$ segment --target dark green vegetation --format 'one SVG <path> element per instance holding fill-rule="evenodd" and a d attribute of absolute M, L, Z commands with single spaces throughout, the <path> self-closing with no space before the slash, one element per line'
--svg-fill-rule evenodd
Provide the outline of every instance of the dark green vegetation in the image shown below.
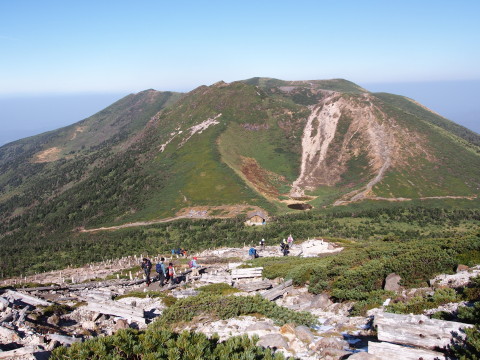
<path fill-rule="evenodd" d="M 263 237 L 271 246 L 292 233 L 297 240 L 322 236 L 345 247 L 341 253 L 320 258 L 261 258 L 252 262 L 252 266 L 262 265 L 267 278 L 292 278 L 297 285 L 308 284 L 310 293 L 327 292 L 335 301 L 357 301 L 352 313 L 358 314 L 381 303 L 389 294 L 382 290 L 385 276 L 393 271 L 400 275 L 404 286 L 421 286 L 436 273 L 453 271 L 458 264 L 480 264 L 480 214 L 478 197 L 480 186 L 480 136 L 433 113 L 405 98 L 387 94 L 372 94 L 353 83 L 340 79 L 321 81 L 286 81 L 256 77 L 246 81 L 202 86 L 186 94 L 150 90 L 128 96 L 95 115 L 76 124 L 0 147 L 0 277 L 23 275 L 135 254 L 169 254 L 172 248 L 182 247 L 192 251 L 215 247 L 255 244 Z M 254 346 L 255 341 L 235 337 L 222 344 L 195 333 L 175 334 L 164 327 L 191 320 L 206 313 L 221 319 L 250 313 L 269 317 L 280 323 L 314 324 L 312 316 L 283 309 L 261 298 L 225 297 L 232 289 L 219 286 L 203 287 L 199 296 L 177 301 L 164 297 L 170 308 L 146 331 L 129 330 L 53 352 L 53 359 L 199 359 L 271 359 L 271 353 Z M 327 119 L 314 118 L 312 138 L 329 128 L 320 122 L 338 120 L 338 125 L 323 137 L 333 137 L 317 169 L 312 159 L 310 179 L 301 185 L 311 197 L 300 199 L 316 207 L 312 212 L 294 213 L 282 201 L 290 198 L 291 185 L 300 175 L 302 156 L 302 134 L 313 109 L 325 111 Z M 84 233 L 79 230 L 172 217 L 181 209 L 199 206 L 239 205 L 264 208 L 272 217 L 264 227 L 245 228 L 245 215 L 223 220 L 186 220 L 119 230 Z M 446 290 L 402 304 L 394 304 L 396 311 L 413 311 L 459 298 L 479 296 L 475 286 L 460 293 Z M 379 174 L 380 167 L 386 170 L 367 196 L 390 199 L 407 198 L 413 201 L 400 203 L 365 200 L 355 205 L 331 207 L 337 199 L 349 200 Z M 478 332 L 472 332 L 458 354 L 467 357 L 478 349 Z M 478 323 L 478 305 L 458 316 Z M 52 308 L 53 313 L 70 309 Z"/>
<path fill-rule="evenodd" d="M 443 118 L 428 110 L 420 106 L 412 100 L 405 97 L 386 93 L 375 93 L 375 96 L 389 103 L 407 113 L 411 114 L 420 119 L 422 119 L 447 131 L 463 139 L 468 143 L 478 146 L 480 146 L 480 137 L 468 129 L 447 119 Z"/>
<path fill-rule="evenodd" d="M 202 293 L 203 293 L 207 295 L 229 295 L 241 291 L 227 284 L 223 283 L 219 283 L 217 284 L 211 284 L 203 286 L 197 289 Z"/>
<path fill-rule="evenodd" d="M 300 325 L 312 326 L 317 324 L 316 317 L 306 312 L 298 312 L 279 306 L 274 303 L 259 296 L 237 296 L 207 295 L 201 294 L 196 296 L 178 300 L 174 304 L 164 311 L 162 315 L 152 326 L 154 328 L 161 328 L 165 326 L 174 326 L 179 323 L 191 321 L 194 317 L 202 315 L 207 315 L 214 318 L 227 319 L 245 315 L 251 315 L 255 314 L 272 319 L 278 325 L 282 325 L 289 323 Z"/>
<path fill-rule="evenodd" d="M 467 306 L 463 307 L 459 307 L 457 311 L 453 313 L 443 312 L 437 312 L 432 317 L 440 319 L 464 322 L 475 325 L 471 328 L 465 329 L 466 338 L 457 337 L 455 342 L 450 347 L 450 356 L 461 360 L 472 359 L 480 359 L 480 277 L 472 278 L 468 286 L 455 289 L 442 289 L 436 291 L 450 292 L 450 297 L 454 298 L 451 302 L 467 301 Z M 433 307 L 430 300 L 427 296 L 423 302 L 429 304 L 425 308 Z M 416 304 L 422 301 L 417 297 Z"/>
<path fill-rule="evenodd" d="M 255 78 L 243 81 L 202 86 L 186 94 L 149 90 L 128 96 L 95 115 L 71 126 L 1 146 L 0 152 L 0 277 L 32 273 L 132 254 L 167 252 L 173 247 L 182 246 L 194 250 L 210 247 L 257 242 L 260 236 L 276 242 L 290 231 L 300 238 L 319 235 L 367 241 L 390 239 L 397 241 L 446 237 L 469 233 L 475 212 L 456 213 L 447 209 L 446 219 L 441 219 L 445 210 L 416 210 L 413 205 L 427 206 L 434 203 L 439 208 L 478 208 L 480 170 L 479 135 L 457 126 L 404 98 L 382 94 L 371 94 L 353 83 L 340 79 L 320 81 L 284 81 L 275 79 Z M 300 174 L 302 155 L 302 135 L 313 105 L 319 110 L 334 105 L 340 110 L 339 121 L 323 165 L 313 176 L 307 192 L 311 197 L 302 199 L 323 210 L 289 218 L 282 214 L 295 212 L 280 200 L 289 199 L 292 184 Z M 182 209 L 199 206 L 225 206 L 261 207 L 276 218 L 264 229 L 244 229 L 241 218 L 226 220 L 187 221 L 108 232 L 83 233 L 79 230 L 172 217 Z M 396 145 L 386 153 L 395 155 L 383 178 L 373 187 L 370 195 L 388 198 L 405 197 L 414 200 L 407 204 L 361 202 L 357 209 L 371 210 L 354 217 L 349 215 L 350 208 L 330 208 L 332 203 L 349 193 L 363 189 L 377 172 L 384 148 L 390 144 L 369 135 L 379 129 Z M 323 131 L 317 117 L 312 137 Z M 401 214 L 400 219 L 390 216 L 388 207 Z M 456 195 L 474 200 L 442 198 Z M 441 197 L 437 200 L 419 201 L 423 197 Z M 379 204 L 387 209 L 374 213 Z"/>
<path fill-rule="evenodd" d="M 69 359 L 86 360 L 96 359 L 109 360 L 125 359 L 130 360 L 150 360 L 157 359 L 172 360 L 176 359 L 193 360 L 207 359 L 216 360 L 228 359 L 249 360 L 267 360 L 271 359 L 280 360 L 285 358 L 281 353 L 272 354 L 271 350 L 255 346 L 257 339 L 246 336 L 238 337 L 233 337 L 224 342 L 219 342 L 218 337 L 208 338 L 200 333 L 184 332 L 180 334 L 165 330 L 152 330 L 140 331 L 130 329 L 118 331 L 114 336 L 100 337 L 78 344 L 73 344 L 70 348 L 61 347 L 54 350 L 50 359 L 55 360 L 65 360 Z"/>
<path fill-rule="evenodd" d="M 383 282 L 387 275 L 394 272 L 402 276 L 402 285 L 409 287 L 420 287 L 427 286 L 427 281 L 438 273 L 450 273 L 460 262 L 465 261 L 471 264 L 479 263 L 478 252 L 480 248 L 480 236 L 466 236 L 457 238 L 439 239 L 420 239 L 401 241 L 392 241 L 388 239 L 363 243 L 354 242 L 350 243 L 341 243 L 346 247 L 344 251 L 338 255 L 304 261 L 292 258 L 259 259 L 254 261 L 255 266 L 261 265 L 265 267 L 265 276 L 273 278 L 280 276 L 293 279 L 295 283 L 299 285 L 309 282 L 309 291 L 315 293 L 328 292 L 335 301 L 357 301 L 353 313 L 360 314 L 370 308 L 378 306 L 387 298 L 393 295 L 383 290 Z M 443 298 L 451 298 L 450 293 L 443 294 Z M 439 293 L 434 299 L 441 298 Z"/>
<path fill-rule="evenodd" d="M 172 248 L 183 247 L 191 251 L 224 246 L 243 246 L 244 243 L 256 245 L 261 237 L 266 239 L 267 245 L 278 244 L 291 233 L 298 239 L 305 239 L 320 236 L 344 239 L 359 249 L 381 246 L 387 250 L 392 246 L 416 247 L 416 242 L 435 245 L 438 238 L 456 238 L 479 231 L 480 210 L 473 209 L 456 210 L 416 207 L 407 208 L 399 207 L 358 210 L 346 209 L 340 212 L 336 209 L 322 213 L 311 212 L 292 214 L 278 217 L 262 227 L 245 227 L 241 218 L 218 220 L 179 220 L 174 222 L 141 227 L 91 233 L 72 233 L 46 237 L 37 237 L 27 246 L 11 237 L 5 237 L 0 252 L 3 276 L 11 276 L 64 268 L 71 264 L 76 266 L 92 262 L 135 254 L 145 254 L 154 255 L 160 253 L 169 254 Z M 426 244 L 423 249 L 430 253 Z"/>

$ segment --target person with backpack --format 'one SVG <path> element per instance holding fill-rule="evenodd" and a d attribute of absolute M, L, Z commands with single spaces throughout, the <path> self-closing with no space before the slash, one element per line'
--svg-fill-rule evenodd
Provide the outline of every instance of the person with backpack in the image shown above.
<path fill-rule="evenodd" d="M 287 241 L 289 248 L 292 248 L 293 246 L 293 242 L 294 240 L 291 234 L 290 234 L 288 238 L 287 237 Z"/>
<path fill-rule="evenodd" d="M 287 256 L 289 252 L 289 246 L 285 239 L 284 238 L 280 245 L 281 250 L 283 254 L 283 256 Z"/>
<path fill-rule="evenodd" d="M 175 277 L 176 273 L 174 267 L 173 268 L 173 263 L 170 262 L 167 268 L 166 273 L 166 283 L 170 282 L 169 281 L 173 284 L 175 284 Z"/>
<path fill-rule="evenodd" d="M 156 271 L 158 274 L 158 279 L 160 283 L 160 286 L 163 287 L 165 282 L 166 275 L 166 271 L 164 263 L 165 259 L 162 257 L 159 263 L 156 264 Z"/>
<path fill-rule="evenodd" d="M 252 246 L 249 250 L 249 255 L 251 259 L 254 259 L 259 257 L 259 255 L 257 253 L 256 249 L 253 247 Z"/>
<path fill-rule="evenodd" d="M 192 276 L 199 276 L 199 269 L 198 271 L 199 266 L 197 262 L 197 257 L 193 257 L 193 258 L 189 263 L 189 267 L 191 268 L 192 272 Z"/>
<path fill-rule="evenodd" d="M 152 266 L 152 264 L 150 260 L 144 257 L 141 266 L 141 267 L 144 271 L 146 278 L 146 283 L 148 287 L 151 283 L 150 274 Z"/>

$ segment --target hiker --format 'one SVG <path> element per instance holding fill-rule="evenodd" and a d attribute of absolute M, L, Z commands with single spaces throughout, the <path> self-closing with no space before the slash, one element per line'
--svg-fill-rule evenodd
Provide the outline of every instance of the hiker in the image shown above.
<path fill-rule="evenodd" d="M 294 239 L 293 238 L 291 234 L 290 234 L 288 238 L 287 237 L 287 242 L 289 246 L 289 248 L 292 248 Z"/>
<path fill-rule="evenodd" d="M 146 276 L 146 283 L 148 287 L 151 283 L 150 274 L 152 266 L 152 264 L 150 260 L 144 257 L 141 266 L 142 270 L 143 269 Z"/>
<path fill-rule="evenodd" d="M 251 259 L 254 259 L 259 257 L 259 255 L 257 253 L 256 249 L 253 247 L 252 247 L 249 249 L 249 253 L 248 253 Z"/>
<path fill-rule="evenodd" d="M 170 262 L 167 269 L 166 270 L 166 283 L 170 282 L 171 284 L 175 284 L 175 277 L 176 273 L 174 267 L 173 268 L 173 263 Z"/>
<path fill-rule="evenodd" d="M 265 240 L 263 237 L 260 242 L 260 247 L 263 252 L 265 249 Z"/>
<path fill-rule="evenodd" d="M 192 276 L 199 276 L 199 272 L 198 268 L 200 267 L 197 262 L 197 257 L 193 257 L 193 258 L 189 263 L 189 267 L 191 268 L 192 272 Z"/>
<path fill-rule="evenodd" d="M 166 275 L 166 271 L 164 263 L 165 259 L 162 257 L 159 263 L 156 264 L 156 271 L 158 274 L 157 276 L 160 283 L 160 286 L 163 287 L 165 282 Z"/>
<path fill-rule="evenodd" d="M 283 256 L 287 256 L 289 252 L 289 246 L 285 239 L 283 239 L 283 241 L 280 245 L 281 250 L 283 254 Z"/>

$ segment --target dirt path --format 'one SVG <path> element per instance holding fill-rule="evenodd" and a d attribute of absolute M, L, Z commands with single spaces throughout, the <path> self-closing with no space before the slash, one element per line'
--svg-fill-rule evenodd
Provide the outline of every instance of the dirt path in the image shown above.
<path fill-rule="evenodd" d="M 148 221 L 133 222 L 115 226 L 90 229 L 81 228 L 79 232 L 90 232 L 114 230 L 133 227 L 153 225 L 156 224 L 169 222 L 181 219 L 221 219 L 230 218 L 244 214 L 248 216 L 249 213 L 260 212 L 267 214 L 264 210 L 256 206 L 242 205 L 225 205 L 221 206 L 201 206 L 185 208 L 177 212 L 176 216 Z"/>
<path fill-rule="evenodd" d="M 143 226 L 145 226 L 162 223 L 169 222 L 181 219 L 188 218 L 193 218 L 193 217 L 183 216 L 177 216 L 175 217 L 167 218 L 149 221 L 136 222 L 132 223 L 128 223 L 120 225 L 108 227 L 103 227 L 91 229 L 80 229 L 80 232 L 92 232 L 110 230 L 116 230 L 124 228 Z M 200 217 L 195 217 L 196 218 L 202 218 Z"/>

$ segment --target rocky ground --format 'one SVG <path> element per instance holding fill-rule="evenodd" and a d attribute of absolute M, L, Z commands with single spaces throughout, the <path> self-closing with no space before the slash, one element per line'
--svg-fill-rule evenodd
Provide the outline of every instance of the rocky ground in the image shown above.
<path fill-rule="evenodd" d="M 224 281 L 232 283 L 242 291 L 234 295 L 249 295 L 258 294 L 294 311 L 307 311 L 318 317 L 320 325 L 314 329 L 288 324 L 278 327 L 270 319 L 247 316 L 226 320 L 219 320 L 206 316 L 180 329 L 199 331 L 209 335 L 217 333 L 221 339 L 243 334 L 256 335 L 260 338 L 258 344 L 267 347 L 275 348 L 289 356 L 305 359 L 340 359 L 348 357 L 352 359 L 378 358 L 366 353 L 369 340 L 376 339 L 372 330 L 372 316 L 384 310 L 378 308 L 366 317 L 348 317 L 351 303 L 334 304 L 326 294 L 314 295 L 309 293 L 305 287 L 294 287 L 280 279 L 271 281 L 265 279 L 248 277 L 257 270 L 235 268 L 248 258 L 248 249 L 225 248 L 205 251 L 199 254 L 199 263 L 204 265 L 201 277 L 193 278 L 188 269 L 177 268 L 182 283 L 160 287 L 158 281 L 147 287 L 143 278 L 133 276 L 127 280 L 116 279 L 105 281 L 93 281 L 74 284 L 61 283 L 57 286 L 0 290 L 0 359 L 48 359 L 51 350 L 60 345 L 67 345 L 97 336 L 110 335 L 123 328 L 144 328 L 157 317 L 161 315 L 165 305 L 160 298 L 141 298 L 134 296 L 113 300 L 116 296 L 151 290 L 158 290 L 178 298 L 195 295 L 197 287 L 213 282 Z M 340 251 L 339 247 L 321 240 L 310 240 L 292 247 L 291 255 L 311 256 Z M 71 271 L 79 276 L 79 271 L 84 270 L 91 276 L 99 277 L 118 272 L 120 267 L 112 264 L 109 271 L 91 266 Z M 268 247 L 260 252 L 262 256 L 281 256 L 278 247 Z M 62 279 L 65 274 L 65 269 L 61 275 L 56 271 L 41 278 L 47 283 L 54 279 Z M 236 263 L 224 262 L 225 258 L 239 259 Z M 393 277 L 389 286 L 395 286 L 399 279 Z"/>

